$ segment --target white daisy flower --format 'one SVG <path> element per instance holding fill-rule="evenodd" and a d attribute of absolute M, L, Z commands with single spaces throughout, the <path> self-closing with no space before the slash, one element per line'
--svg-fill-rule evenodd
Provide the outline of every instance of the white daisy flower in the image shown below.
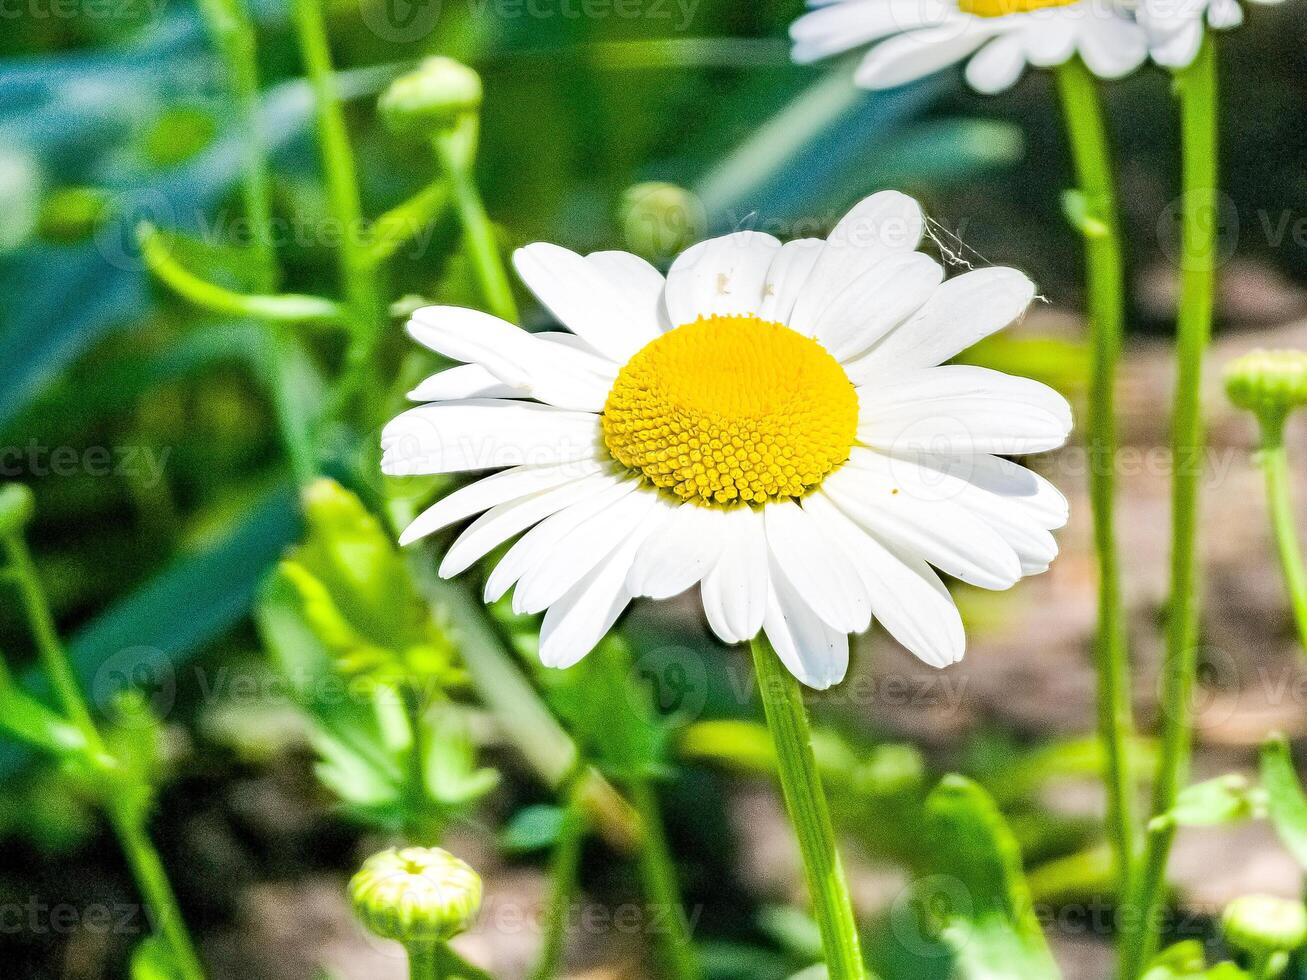
<path fill-rule="evenodd" d="M 965 75 L 973 89 L 991 95 L 1014 85 L 1027 65 L 1044 68 L 1057 66 L 1078 55 L 1096 76 L 1111 79 L 1123 77 L 1138 68 L 1148 56 L 1146 33 L 1116 0 L 813 0 L 816 9 L 799 18 L 791 27 L 794 61 L 806 63 L 873 43 L 854 76 L 858 85 L 878 90 L 909 83 L 969 58 Z"/>
<path fill-rule="evenodd" d="M 485 583 L 486 602 L 514 589 L 514 609 L 541 613 L 540 657 L 549 666 L 569 667 L 594 647 L 634 597 L 669 598 L 698 584 L 708 622 L 723 642 L 744 643 L 763 629 L 787 667 L 801 682 L 821 690 L 844 678 L 850 635 L 867 630 L 874 618 L 924 662 L 943 667 L 962 657 L 965 639 L 958 611 L 932 566 L 973 585 L 999 590 L 1046 568 L 1058 550 L 1050 531 L 1066 522 L 1067 502 L 1047 481 L 1003 457 L 1062 446 L 1072 425 L 1068 402 L 1043 384 L 977 367 L 938 365 L 1021 316 L 1035 292 L 1026 275 L 1004 267 L 972 271 L 948 281 L 937 261 L 917 250 L 925 220 L 915 200 L 886 191 L 862 201 L 827 238 L 780 242 L 768 235 L 746 231 L 703 242 L 680 254 L 665 277 L 641 258 L 617 251 L 580 255 L 549 243 L 526 246 L 513 257 L 520 278 L 570 332 L 531 333 L 481 312 L 450 307 L 419 309 L 408 325 L 415 340 L 463 364 L 433 375 L 410 395 L 425 404 L 399 415 L 384 429 L 382 469 L 394 476 L 500 469 L 434 503 L 402 533 L 402 544 L 479 514 L 445 553 L 439 574 L 454 576 L 520 533 Z"/>
<path fill-rule="evenodd" d="M 1138 0 L 1138 19 L 1148 32 L 1152 57 L 1158 64 L 1175 69 L 1187 67 L 1198 54 L 1206 28 L 1229 29 L 1243 24 L 1244 12 L 1238 0 Z M 1263 4 L 1276 4 L 1282 0 L 1253 0 Z"/>

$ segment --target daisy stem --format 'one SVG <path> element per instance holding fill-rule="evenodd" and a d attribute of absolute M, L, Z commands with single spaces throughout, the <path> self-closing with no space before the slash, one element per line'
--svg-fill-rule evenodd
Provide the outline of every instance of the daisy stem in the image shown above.
<path fill-rule="evenodd" d="M 804 863 L 815 917 L 820 928 L 829 980 L 868 980 L 851 900 L 836 844 L 832 822 L 813 752 L 808 717 L 799 682 L 786 670 L 769 642 L 761 634 L 750 643 L 765 715 L 775 746 L 779 779 Z"/>
<path fill-rule="evenodd" d="M 123 776 L 96 725 L 60 638 L 26 541 L 19 532 L 4 537 L 3 548 L 26 616 L 35 639 L 37 652 L 63 713 L 82 734 L 89 759 L 109 777 L 101 802 L 154 924 L 169 949 L 172 962 L 181 980 L 201 980 L 204 975 L 162 862 L 146 830 L 147 812 L 137 801 L 149 797 L 149 787 L 140 785 L 138 776 Z M 114 785 L 112 779 L 132 779 L 128 786 Z"/>
<path fill-rule="evenodd" d="M 255 258 L 256 288 L 259 293 L 272 293 L 280 277 L 274 242 L 270 167 L 259 121 L 260 88 L 255 29 L 243 0 L 201 0 L 199 8 L 215 46 L 225 62 L 240 123 L 244 131 L 246 156 L 242 181 L 242 201 L 251 230 L 251 245 Z M 307 433 L 297 424 L 299 415 L 290 401 L 294 395 L 278 381 L 288 373 L 288 357 L 275 330 L 269 329 L 266 356 L 269 394 L 297 482 L 304 487 L 316 476 L 316 454 Z M 231 298 L 235 295 L 210 286 L 209 298 Z M 274 309 L 287 305 L 280 297 L 265 297 L 268 306 Z M 331 305 L 318 300 L 319 312 Z"/>
<path fill-rule="evenodd" d="M 540 953 L 530 976 L 535 980 L 554 980 L 558 975 L 564 952 L 571 904 L 577 892 L 580 860 L 587 826 L 587 820 L 579 794 L 573 791 L 563 812 L 562 822 L 554 849 L 550 870 L 551 890 Z"/>
<path fill-rule="evenodd" d="M 1121 351 L 1124 322 L 1124 267 L 1109 142 L 1095 79 L 1078 57 L 1058 68 L 1057 77 L 1071 149 L 1084 206 L 1080 224 L 1085 241 L 1087 302 L 1092 342 L 1091 381 L 1088 414 L 1091 496 L 1099 577 L 1098 624 L 1094 650 L 1098 676 L 1098 727 L 1104 750 L 1108 830 L 1115 856 L 1118 896 L 1129 896 L 1133 884 L 1136 853 L 1134 785 L 1128 753 L 1133 731 L 1128 647 L 1119 573 L 1119 556 L 1115 538 L 1115 468 L 1117 437 L 1114 406 L 1117 367 Z"/>
<path fill-rule="evenodd" d="M 642 827 L 642 838 L 638 859 L 639 871 L 646 897 L 660 921 L 658 933 L 664 967 L 670 980 L 697 980 L 701 975 L 692 944 L 690 930 L 680 892 L 675 864 L 669 851 L 657 795 L 649 778 L 633 778 L 627 784 L 632 804 L 639 815 Z"/>
<path fill-rule="evenodd" d="M 1261 443 L 1257 458 L 1266 480 L 1268 511 L 1286 585 L 1296 622 L 1300 644 L 1307 654 L 1307 574 L 1295 526 L 1295 514 L 1291 497 L 1291 483 L 1286 450 L 1283 439 L 1284 416 L 1277 416 L 1261 418 Z"/>
<path fill-rule="evenodd" d="M 1182 130 L 1182 195 L 1181 290 L 1177 324 L 1177 375 L 1172 418 L 1172 537 L 1170 602 L 1160 704 L 1163 721 L 1161 754 L 1153 792 L 1152 813 L 1158 832 L 1149 834 L 1145 851 L 1145 874 L 1139 884 L 1133 941 L 1126 947 L 1121 976 L 1129 980 L 1143 971 L 1158 945 L 1166 863 L 1174 836 L 1174 822 L 1162 818 L 1172 809 L 1187 774 L 1192 744 L 1192 696 L 1196 670 L 1199 609 L 1196 534 L 1205 437 L 1201 405 L 1202 366 L 1213 317 L 1216 260 L 1217 152 L 1217 71 L 1213 37 L 1208 33 L 1194 62 L 1176 75 Z"/>
<path fill-rule="evenodd" d="M 480 287 L 492 314 L 513 323 L 518 322 L 518 310 L 500 253 L 493 225 L 488 216 L 472 173 L 474 154 L 466 150 L 466 144 L 471 142 L 465 127 L 452 132 L 441 134 L 434 139 L 435 153 L 448 174 L 454 202 L 463 230 L 467 251 Z M 466 124 L 475 131 L 476 117 L 469 117 Z"/>
<path fill-rule="evenodd" d="M 299 43 L 307 77 L 314 94 L 317 116 L 317 135 L 330 213 L 340 236 L 338 262 L 346 303 L 351 320 L 352 338 L 345 355 L 345 372 L 336 401 L 338 407 L 363 389 L 385 324 L 385 309 L 375 269 L 367 248 L 356 165 L 336 84 L 321 0 L 295 0 L 294 7 Z"/>

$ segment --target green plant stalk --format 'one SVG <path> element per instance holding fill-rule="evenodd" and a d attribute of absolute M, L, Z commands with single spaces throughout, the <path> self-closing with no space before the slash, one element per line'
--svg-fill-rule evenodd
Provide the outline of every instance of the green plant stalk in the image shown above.
<path fill-rule="evenodd" d="M 778 773 L 785 801 L 795 830 L 808 881 L 814 914 L 820 928 L 829 980 L 866 980 L 869 976 L 862 957 L 853 908 L 837 848 L 831 819 L 812 748 L 810 727 L 800 684 L 785 668 L 768 641 L 761 634 L 750 643 L 765 715 L 776 749 Z"/>
<path fill-rule="evenodd" d="M 404 945 L 408 957 L 410 980 L 442 980 L 446 975 L 442 968 L 442 961 L 439 955 L 439 944 L 435 942 L 414 941 Z"/>
<path fill-rule="evenodd" d="M 1307 572 L 1297 534 L 1295 514 L 1291 494 L 1291 480 L 1286 449 L 1283 438 L 1284 417 L 1261 419 L 1261 443 L 1257 458 L 1265 478 L 1269 515 L 1285 582 L 1294 615 L 1301 647 L 1307 654 Z"/>
<path fill-rule="evenodd" d="M 345 377 L 341 384 L 343 397 L 350 398 L 364 387 L 385 323 L 385 306 L 366 245 L 357 170 L 339 97 L 320 0 L 295 0 L 294 7 L 301 54 L 317 106 L 317 136 L 331 215 L 342 232 L 338 254 L 339 269 L 350 317 L 352 338 L 345 357 Z"/>
<path fill-rule="evenodd" d="M 450 203 L 451 193 L 448 181 L 443 177 L 428 185 L 410 198 L 378 217 L 372 226 L 367 250 L 368 260 L 374 265 L 379 265 L 392 257 L 424 228 L 438 220 L 446 211 Z"/>
<path fill-rule="evenodd" d="M 200 10 L 216 46 L 226 64 L 238 116 L 245 135 L 246 160 L 242 177 L 242 199 L 251 230 L 251 246 L 256 257 L 257 290 L 268 295 L 276 289 L 280 276 L 273 234 L 273 217 L 270 168 L 259 116 L 260 92 L 256 29 L 242 0 L 201 0 Z M 298 485 L 305 486 L 317 475 L 316 451 L 294 420 L 299 416 L 288 402 L 289 392 L 279 381 L 286 371 L 286 354 L 275 330 L 269 329 L 264 359 L 269 385 L 269 394 Z M 175 290 L 200 305 L 208 305 L 202 300 L 237 300 L 234 311 L 269 320 L 298 318 L 275 315 L 289 306 L 303 312 L 317 306 L 316 315 L 304 319 L 342 319 L 337 305 L 315 297 L 239 296 L 204 282 L 184 271 L 182 284 L 152 269 Z M 200 285 L 200 296 L 189 296 L 183 285 Z M 245 304 L 255 309 L 240 309 Z"/>
<path fill-rule="evenodd" d="M 242 0 L 200 0 L 200 11 L 215 44 L 227 67 L 237 114 L 245 136 L 246 161 L 242 181 L 242 196 L 252 235 L 251 245 L 256 253 L 260 292 L 270 292 L 275 289 L 279 277 L 273 237 L 271 181 L 264 140 L 259 120 L 260 85 L 258 68 L 256 31 Z"/>
<path fill-rule="evenodd" d="M 1134 812 L 1135 784 L 1130 764 L 1129 747 L 1133 734 L 1129 655 L 1119 571 L 1119 554 L 1115 538 L 1115 478 L 1117 439 L 1114 403 L 1117 371 L 1124 328 L 1125 274 L 1109 141 L 1095 79 L 1077 57 L 1058 68 L 1056 75 L 1078 182 L 1087 208 L 1085 228 L 1087 304 L 1092 342 L 1091 379 L 1088 414 L 1091 496 L 1099 580 L 1095 657 L 1098 680 L 1098 727 L 1105 754 L 1104 778 L 1107 794 L 1107 825 L 1114 852 L 1118 896 L 1129 896 L 1133 887 L 1137 845 Z"/>
<path fill-rule="evenodd" d="M 550 868 L 551 890 L 541 947 L 536 964 L 531 973 L 532 980 L 554 980 L 558 975 L 564 954 L 570 907 L 579 887 L 578 877 L 581 854 L 586 828 L 586 819 L 579 799 L 575 793 L 565 809 L 563 820 L 555 846 Z"/>
<path fill-rule="evenodd" d="M 470 260 L 487 304 L 495 315 L 515 324 L 518 320 L 518 310 L 500 253 L 493 226 L 487 214 L 472 174 L 472 153 L 460 152 L 460 143 L 467 135 L 458 130 L 435 137 L 434 144 L 437 156 L 448 174 L 455 207 L 460 219 Z"/>
<path fill-rule="evenodd" d="M 1201 396 L 1203 358 L 1209 342 L 1213 316 L 1216 261 L 1217 129 L 1217 71 L 1213 36 L 1209 33 L 1193 63 L 1176 76 L 1182 130 L 1182 281 L 1177 327 L 1177 373 L 1172 422 L 1172 534 L 1170 602 L 1161 693 L 1163 723 L 1161 754 L 1153 794 L 1153 818 L 1169 813 L 1187 776 L 1192 744 L 1192 697 L 1196 671 L 1199 608 L 1197 554 L 1198 500 L 1205 440 Z M 1122 976 L 1128 979 L 1139 975 L 1155 951 L 1158 940 L 1165 868 L 1174 834 L 1173 828 L 1148 835 L 1144 862 L 1150 873 L 1144 877 L 1132 915 L 1138 927 L 1126 945 Z"/>
<path fill-rule="evenodd" d="M 628 788 L 634 807 L 640 816 L 643 834 L 638 860 L 639 872 L 646 898 L 658 910 L 667 913 L 661 918 L 664 926 L 659 935 L 659 946 L 666 976 L 671 980 L 696 980 L 702 975 L 693 948 L 689 925 L 686 917 L 675 866 L 667 842 L 657 797 L 649 778 L 636 778 L 629 781 Z"/>
<path fill-rule="evenodd" d="M 184 980 L 202 980 L 204 974 L 161 861 L 145 829 L 146 815 L 131 802 L 136 794 L 110 791 L 103 795 L 107 816 L 126 856 L 136 882 Z M 26 542 L 18 533 L 4 538 L 4 549 L 36 643 L 38 654 L 63 711 L 84 737 L 89 763 L 99 768 L 108 757 L 107 749 L 84 697 L 58 634 Z"/>

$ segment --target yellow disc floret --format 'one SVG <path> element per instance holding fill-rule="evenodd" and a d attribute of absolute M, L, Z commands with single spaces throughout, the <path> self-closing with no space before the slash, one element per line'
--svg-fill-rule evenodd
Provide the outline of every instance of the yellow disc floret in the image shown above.
<path fill-rule="evenodd" d="M 981 17 L 993 18 L 1022 13 L 1029 13 L 1051 8 L 1071 6 L 1081 1 L 1079 0 L 958 0 L 958 7 L 962 12 Z"/>
<path fill-rule="evenodd" d="M 747 316 L 714 316 L 683 325 L 651 341 L 622 368 L 607 398 L 602 420 L 605 443 L 615 459 L 682 498 L 708 504 L 755 503 L 803 496 L 849 456 L 858 420 L 858 398 L 842 366 L 817 342 L 778 324 Z"/>

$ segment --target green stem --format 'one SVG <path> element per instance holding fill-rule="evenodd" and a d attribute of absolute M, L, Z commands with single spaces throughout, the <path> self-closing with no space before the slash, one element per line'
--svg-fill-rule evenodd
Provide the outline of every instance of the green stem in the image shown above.
<path fill-rule="evenodd" d="M 1197 556 L 1198 493 L 1203 467 L 1205 439 L 1201 403 L 1202 366 L 1211 331 L 1216 263 L 1217 127 L 1217 71 L 1213 37 L 1208 33 L 1194 62 L 1176 76 L 1180 104 L 1182 139 L 1182 278 L 1177 330 L 1177 375 L 1172 418 L 1172 534 L 1170 602 L 1161 695 L 1163 726 L 1161 755 L 1153 791 L 1152 813 L 1155 818 L 1171 811 L 1187 775 L 1192 743 L 1192 698 L 1196 672 L 1199 606 Z M 1155 873 L 1141 884 L 1137 906 L 1139 930 L 1126 952 L 1122 974 L 1127 980 L 1139 974 L 1156 950 L 1166 862 L 1174 832 L 1149 835 L 1144 861 Z"/>
<path fill-rule="evenodd" d="M 134 785 L 121 792 L 111 787 L 106 793 L 104 803 L 110 823 L 127 858 L 137 884 L 184 980 L 201 980 L 203 972 L 160 859 L 145 830 L 145 814 L 132 802 L 144 795 Z M 26 542 L 16 533 L 4 538 L 4 549 L 36 642 L 38 654 L 63 711 L 84 737 L 89 761 L 98 768 L 106 758 L 106 748 L 61 642 Z"/>
<path fill-rule="evenodd" d="M 672 980 L 697 980 L 701 973 L 693 948 L 690 929 L 685 913 L 675 866 L 668 847 L 657 797 L 648 778 L 631 779 L 628 787 L 633 804 L 642 821 L 643 837 L 638 859 L 639 870 L 646 897 L 659 915 L 656 920 L 661 923 L 659 938 L 665 976 Z"/>
<path fill-rule="evenodd" d="M 862 956 L 852 904 L 835 840 L 833 827 L 811 744 L 811 732 L 800 686 L 780 661 L 767 639 L 760 635 L 750 644 L 766 718 L 775 744 L 779 778 L 804 863 L 814 911 L 823 941 L 827 970 L 831 980 L 866 980 L 868 975 Z"/>
<path fill-rule="evenodd" d="M 500 253 L 493 226 L 486 212 L 472 174 L 472 154 L 464 151 L 463 144 L 468 139 L 465 131 L 456 130 L 436 137 L 434 144 L 437 155 L 449 175 L 453 199 L 463 229 L 467 250 L 480 286 L 492 313 L 510 322 L 518 322 L 518 312 L 508 277 Z"/>
<path fill-rule="evenodd" d="M 1285 581 L 1297 627 L 1300 644 L 1307 654 L 1307 574 L 1297 534 L 1295 514 L 1291 497 L 1291 482 L 1286 449 L 1283 439 L 1284 418 L 1276 417 L 1261 420 L 1262 439 L 1258 457 L 1266 482 L 1269 514 Z"/>
<path fill-rule="evenodd" d="M 340 232 L 338 262 L 352 328 L 352 339 L 346 354 L 345 377 L 341 388 L 350 398 L 364 387 L 385 323 L 385 309 L 375 271 L 366 246 L 357 170 L 339 97 L 320 0 L 296 0 L 294 5 L 301 53 L 317 107 L 317 133 L 330 213 Z"/>
<path fill-rule="evenodd" d="M 578 877 L 581 852 L 587 825 L 583 808 L 578 795 L 574 793 L 565 810 L 562 824 L 554 850 L 550 871 L 551 891 L 540 952 L 537 962 L 530 975 L 535 980 L 554 980 L 558 975 L 565 949 L 567 928 L 571 906 L 579 886 Z"/>
<path fill-rule="evenodd" d="M 441 178 L 424 188 L 412 197 L 378 217 L 372 226 L 367 252 L 369 263 L 379 265 L 392 257 L 405 245 L 444 214 L 450 203 L 451 192 L 448 180 Z"/>
<path fill-rule="evenodd" d="M 1088 415 L 1091 497 L 1099 578 L 1098 619 L 1095 654 L 1098 677 L 1098 726 L 1105 753 L 1104 777 L 1107 794 L 1107 825 L 1114 852 L 1118 896 L 1128 896 L 1133 886 L 1136 855 L 1134 783 L 1128 749 L 1133 735 L 1128 646 L 1119 572 L 1119 555 L 1115 538 L 1115 475 L 1117 440 L 1114 404 L 1117 368 L 1124 329 L 1124 267 L 1109 141 L 1095 79 L 1078 57 L 1058 68 L 1057 77 L 1071 150 L 1085 208 L 1083 227 L 1086 257 L 1087 306 L 1092 342 L 1091 382 Z"/>
<path fill-rule="evenodd" d="M 405 948 L 408 956 L 410 980 L 442 980 L 446 975 L 444 971 L 438 943 L 417 941 L 406 944 Z"/>

